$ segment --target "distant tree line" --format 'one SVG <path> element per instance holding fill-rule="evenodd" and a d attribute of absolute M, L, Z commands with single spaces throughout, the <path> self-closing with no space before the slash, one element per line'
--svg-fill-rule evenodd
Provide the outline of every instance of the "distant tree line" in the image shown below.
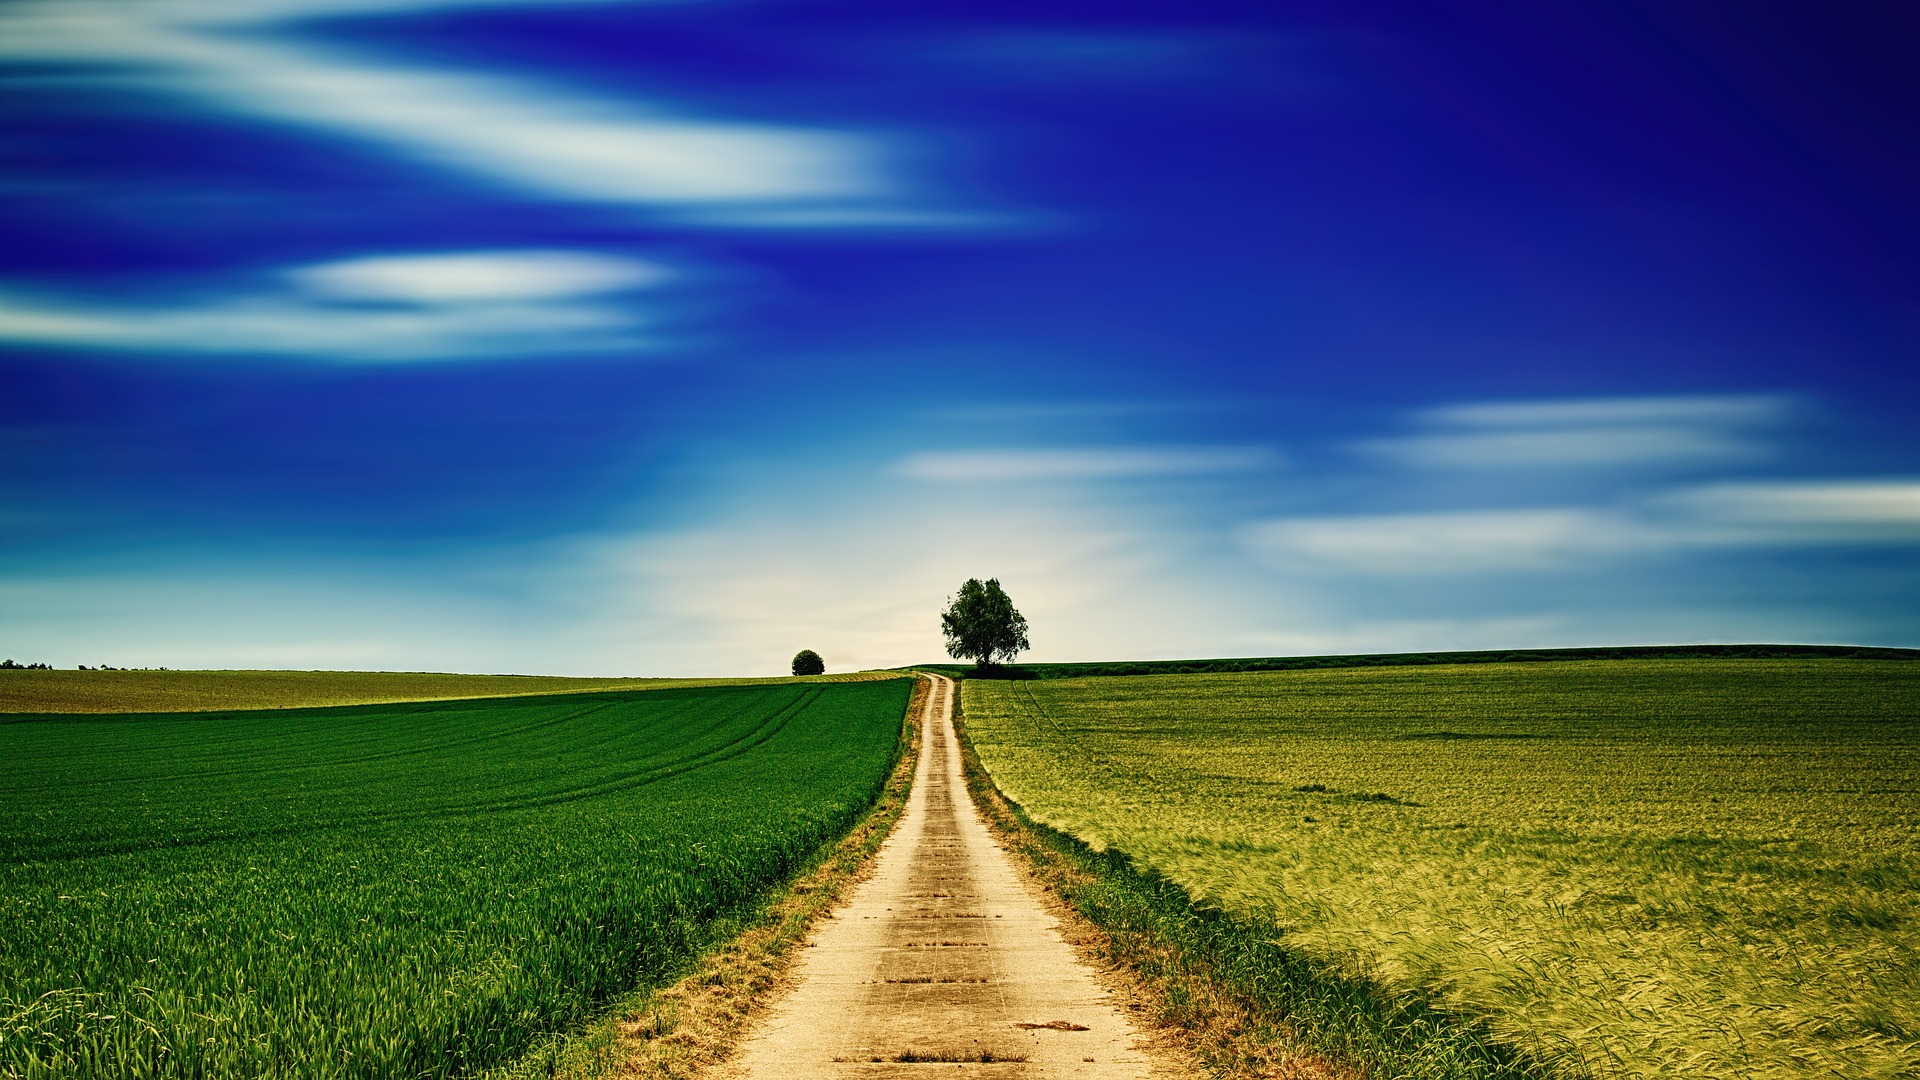
<path fill-rule="evenodd" d="M 1284 657 L 1028 664 L 990 668 L 939 664 L 915 665 L 959 677 L 1011 679 L 1042 679 L 1159 674 L 1222 673 L 1364 667 L 1608 659 L 1671 659 L 1694 658 L 1758 659 L 1846 658 L 1920 661 L 1920 649 L 1833 645 L 1730 644 L 1724 645 L 1638 646 Z"/>
<path fill-rule="evenodd" d="M 0 662 L 0 669 L 13 670 L 54 670 L 53 665 L 41 662 L 21 664 L 9 658 Z M 170 670 L 164 666 L 155 668 L 128 668 L 102 664 L 92 667 L 84 664 L 76 665 L 76 670 L 121 671 L 137 670 L 164 671 Z"/>

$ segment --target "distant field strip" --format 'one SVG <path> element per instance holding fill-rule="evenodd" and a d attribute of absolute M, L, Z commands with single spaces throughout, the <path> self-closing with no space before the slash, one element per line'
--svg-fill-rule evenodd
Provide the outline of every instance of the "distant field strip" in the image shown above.
<path fill-rule="evenodd" d="M 1285 943 L 1327 963 L 1485 1020 L 1497 1037 L 1569 1072 L 1611 1077 L 1920 1077 L 1920 662 L 1876 660 L 1657 659 L 965 683 L 967 727 L 995 782 L 1039 820 L 1131 855 L 1239 916 L 1272 921 Z"/>
<path fill-rule="evenodd" d="M 628 689 L 632 690 L 787 683 L 797 681 L 788 677 L 710 679 L 611 678 L 388 672 L 249 670 L 224 671 L 98 670 L 62 670 L 0 670 L 0 714 L 161 712 L 314 707 Z M 838 682 L 900 677 L 898 672 L 858 672 L 810 677 L 805 681 Z"/>
<path fill-rule="evenodd" d="M 876 797 L 891 763 L 911 682 L 895 680 L 695 688 L 256 712 L 0 718 L 0 1077 L 429 1077 L 461 1075 L 512 1059 L 541 1034 L 574 1027 L 610 996 L 675 972 L 711 938 L 716 922 L 738 912 L 842 832 Z"/>

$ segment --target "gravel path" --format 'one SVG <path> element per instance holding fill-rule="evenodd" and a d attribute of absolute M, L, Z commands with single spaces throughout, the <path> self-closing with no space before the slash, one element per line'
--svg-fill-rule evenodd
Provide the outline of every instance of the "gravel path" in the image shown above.
<path fill-rule="evenodd" d="M 734 1080 L 814 1080 L 820 1078 L 915 1076 L 1073 1077 L 1091 1080 L 1166 1080 L 1179 1074 L 1145 1049 L 1145 1041 L 1060 934 L 1058 924 L 980 819 L 965 786 L 950 712 L 955 683 L 936 675 L 923 720 L 922 748 L 910 801 L 895 831 L 878 852 L 873 875 L 815 932 L 797 970 L 798 982 L 748 1039 L 728 1070 Z"/>

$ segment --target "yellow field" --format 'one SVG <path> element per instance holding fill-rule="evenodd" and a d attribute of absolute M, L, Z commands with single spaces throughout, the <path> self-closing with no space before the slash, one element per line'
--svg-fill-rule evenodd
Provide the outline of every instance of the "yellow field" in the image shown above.
<path fill-rule="evenodd" d="M 1920 665 L 1910 661 L 1713 659 L 1569 662 L 965 683 L 967 727 L 996 784 L 1037 819 L 1103 847 L 1118 849 L 1243 918 L 1267 922 L 1284 944 L 1331 966 L 1480 1019 L 1500 1040 L 1570 1072 L 1608 1077 L 1920 1077 Z"/>
<path fill-rule="evenodd" d="M 576 678 L 543 676 L 341 671 L 265 671 L 41 670 L 0 670 L 0 713 L 76 713 L 177 712 L 307 707 L 532 695 L 612 689 L 659 689 L 794 682 L 831 682 L 903 677 L 899 672 L 867 672 L 805 677 L 690 679 L 648 678 Z"/>

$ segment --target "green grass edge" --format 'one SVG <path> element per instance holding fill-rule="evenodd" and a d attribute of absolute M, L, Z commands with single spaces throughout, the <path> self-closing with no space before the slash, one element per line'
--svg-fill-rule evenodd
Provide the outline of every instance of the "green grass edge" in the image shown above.
<path fill-rule="evenodd" d="M 634 1073 L 620 1030 L 623 1018 L 648 1015 L 670 1030 L 678 1017 L 675 1003 L 664 1000 L 667 993 L 748 934 L 761 929 L 778 933 L 777 951 L 786 952 L 801 940 L 814 912 L 828 906 L 887 837 L 905 808 L 919 742 L 918 715 L 926 700 L 917 686 L 908 696 L 891 761 L 865 810 L 855 816 L 845 830 L 827 839 L 785 878 L 773 883 L 747 904 L 706 924 L 697 948 L 655 979 L 608 999 L 586 1021 L 569 1029 L 544 1033 L 517 1059 L 471 1074 L 478 1080 L 586 1080 Z M 796 921 L 781 909 L 793 898 L 795 887 L 837 862 L 836 888 L 807 906 L 806 918 Z M 868 838 L 853 851 L 847 850 L 847 839 L 864 830 Z M 681 1070 L 670 1066 L 660 1071 L 675 1074 Z M 926 681 L 902 673 L 923 686 Z"/>
<path fill-rule="evenodd" d="M 1189 674 L 1464 664 L 1544 662 L 1604 659 L 1670 659 L 1693 658 L 1758 659 L 1846 658 L 1920 661 L 1920 649 L 1870 646 L 1806 644 L 1707 644 L 1699 645 L 1595 646 L 1589 647 L 1197 659 L 1110 661 L 1000 665 L 983 669 L 971 664 L 921 664 L 913 667 L 955 678 L 1052 679 L 1162 674 Z"/>
<path fill-rule="evenodd" d="M 964 775 L 977 806 L 1006 825 L 1002 836 L 1062 900 L 1108 936 L 1107 959 L 1131 969 L 1158 997 L 1161 1023 L 1189 1028 L 1209 1022 L 1194 985 L 1235 1007 L 1225 1039 L 1200 1039 L 1202 1060 L 1216 1075 L 1260 1074 L 1261 1048 L 1281 1045 L 1323 1056 L 1365 1076 L 1401 1080 L 1564 1080 L 1569 1076 L 1492 1039 L 1474 1020 L 1441 1010 L 1420 996 L 1389 991 L 1376 983 L 1344 975 L 1278 942 L 1272 920 L 1248 920 L 1192 898 L 1182 887 L 1116 849 L 1097 851 L 1081 839 L 1031 818 L 1021 805 L 1001 792 L 975 752 L 957 699 L 953 716 L 961 745 Z M 1063 862 L 1080 874 L 1047 872 Z"/>

